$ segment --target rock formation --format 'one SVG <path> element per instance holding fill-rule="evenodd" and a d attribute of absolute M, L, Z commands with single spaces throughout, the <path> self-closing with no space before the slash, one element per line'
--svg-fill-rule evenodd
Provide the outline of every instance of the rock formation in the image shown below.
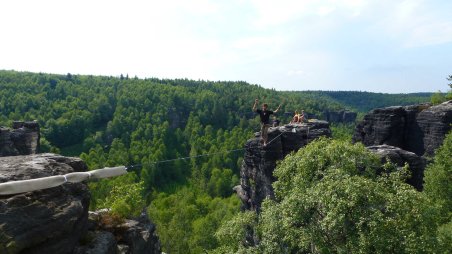
<path fill-rule="evenodd" d="M 338 111 L 327 111 L 323 112 L 323 115 L 326 121 L 333 123 L 351 123 L 355 122 L 357 115 L 357 114 L 358 113 L 347 110 L 342 110 Z"/>
<path fill-rule="evenodd" d="M 435 106 L 424 104 L 424 105 L 389 107 L 381 109 L 375 109 L 365 116 L 363 121 L 357 125 L 353 138 L 354 142 L 361 141 L 373 152 L 380 156 L 383 162 L 389 160 L 401 167 L 408 163 L 412 177 L 406 181 L 417 189 L 422 191 L 423 175 L 427 160 L 421 155 L 433 155 L 435 149 L 441 145 L 446 134 L 451 129 L 452 117 L 452 101 Z M 269 138 L 272 142 L 266 147 L 261 146 L 258 132 L 255 138 L 248 140 L 245 146 L 246 149 L 241 169 L 241 185 L 234 187 L 243 204 L 243 209 L 259 211 L 261 203 L 266 197 L 274 198 L 272 183 L 276 180 L 273 175 L 277 161 L 282 159 L 288 154 L 301 148 L 319 136 L 331 136 L 328 121 L 314 121 L 305 124 L 297 125 L 289 125 L 269 129 Z"/>
<path fill-rule="evenodd" d="M 30 122 L 14 122 L 12 130 L 8 128 L 4 127 L 0 127 L 0 156 L 10 156 L 19 155 L 36 154 L 39 149 L 39 143 L 40 135 L 39 124 L 34 121 Z"/>
<path fill-rule="evenodd" d="M 446 134 L 450 131 L 452 120 L 452 100 L 439 105 L 433 106 L 426 104 L 410 106 L 399 106 L 376 109 L 373 110 L 365 116 L 363 121 L 357 125 L 353 138 L 353 142 L 362 142 L 365 146 L 382 145 L 388 145 L 398 147 L 405 150 L 413 152 L 420 156 L 426 155 L 433 156 L 434 152 L 442 143 Z"/>
<path fill-rule="evenodd" d="M 88 212 L 90 193 L 85 183 L 67 183 L 58 187 L 15 195 L 0 196 L 0 253 L 75 253 L 79 254 L 96 253 L 160 253 L 160 246 L 159 241 L 155 234 L 155 226 L 149 221 L 145 215 L 135 220 L 125 220 L 116 228 L 108 230 L 97 221 L 88 217 Z M 52 154 L 38 154 L 35 155 L 0 157 L 0 182 L 30 179 L 87 170 L 86 164 L 78 158 L 73 158 Z"/>
<path fill-rule="evenodd" d="M 161 253 L 160 249 L 161 249 L 159 240 L 156 234 L 156 226 L 150 222 L 146 213 L 144 211 L 141 216 L 133 220 L 128 219 L 117 221 L 112 220 L 107 209 L 104 209 L 99 211 L 89 213 L 89 230 L 88 234 L 94 239 L 88 244 L 86 244 L 77 248 L 76 253 L 85 254 L 91 253 L 95 254 L 102 253 L 108 254 L 115 253 L 119 254 L 134 253 L 139 253 L 154 254 Z"/>
<path fill-rule="evenodd" d="M 245 153 L 240 173 L 241 177 L 241 185 L 234 188 L 238 193 L 243 202 L 244 209 L 259 211 L 261 203 L 266 197 L 274 197 L 273 189 L 271 185 L 275 179 L 273 174 L 277 161 L 282 159 L 288 154 L 299 149 L 320 136 L 331 136 L 331 132 L 329 128 L 329 123 L 325 121 L 317 121 L 301 124 L 288 125 L 269 129 L 268 137 L 269 143 L 265 148 L 260 143 L 259 133 L 256 133 L 256 137 L 247 141 Z"/>
<path fill-rule="evenodd" d="M 404 167 L 406 162 L 409 167 L 411 173 L 411 177 L 407 181 L 408 184 L 410 184 L 418 190 L 422 190 L 423 184 L 423 173 L 426 165 L 426 161 L 423 157 L 419 156 L 412 152 L 407 151 L 393 146 L 385 145 L 380 145 L 376 146 L 372 146 L 366 147 L 371 151 L 376 154 L 381 158 L 382 163 L 389 161 L 395 164 L 399 167 Z"/>
<path fill-rule="evenodd" d="M 0 253 L 71 253 L 86 230 L 90 194 L 85 184 L 79 183 L 69 183 L 58 187 L 32 192 L 8 196 L 0 196 Z M 38 154 L 40 155 L 0 157 L 0 182 L 30 179 L 87 170 L 85 163 L 78 158 L 70 158 L 52 154 Z"/>

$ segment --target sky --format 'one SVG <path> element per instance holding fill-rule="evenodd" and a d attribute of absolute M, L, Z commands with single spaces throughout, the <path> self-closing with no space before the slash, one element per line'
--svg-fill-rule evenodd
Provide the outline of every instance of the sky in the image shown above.
<path fill-rule="evenodd" d="M 452 73 L 452 0 L 411 0 L 407 1 L 389 0 L 204 0 L 157 1 L 146 0 L 79 0 L 75 1 L 57 0 L 16 0 L 12 1 L 0 1 L 0 69 L 64 74 L 68 73 L 116 76 L 127 74 L 132 77 L 183 78 L 219 81 L 243 81 L 278 90 L 347 90 L 391 93 L 434 92 L 448 89 L 446 77 Z"/>

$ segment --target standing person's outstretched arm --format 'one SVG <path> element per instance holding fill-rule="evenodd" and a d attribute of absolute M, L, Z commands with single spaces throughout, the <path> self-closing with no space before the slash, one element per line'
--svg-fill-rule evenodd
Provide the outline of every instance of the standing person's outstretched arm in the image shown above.
<path fill-rule="evenodd" d="M 258 101 L 258 99 L 255 99 L 255 100 L 252 111 L 255 112 L 256 110 L 257 105 Z"/>
<path fill-rule="evenodd" d="M 281 106 L 281 103 L 277 108 L 277 109 L 272 112 L 277 113 L 279 110 Z"/>

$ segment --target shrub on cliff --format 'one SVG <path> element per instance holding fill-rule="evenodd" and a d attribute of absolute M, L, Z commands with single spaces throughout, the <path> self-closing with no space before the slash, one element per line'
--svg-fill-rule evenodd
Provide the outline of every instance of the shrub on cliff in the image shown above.
<path fill-rule="evenodd" d="M 112 214 L 119 216 L 123 218 L 131 217 L 135 217 L 139 215 L 145 206 L 145 202 L 142 196 L 143 186 L 143 181 L 138 183 L 133 183 L 121 185 L 117 185 L 113 187 L 108 197 L 100 205 L 101 208 L 110 208 Z"/>

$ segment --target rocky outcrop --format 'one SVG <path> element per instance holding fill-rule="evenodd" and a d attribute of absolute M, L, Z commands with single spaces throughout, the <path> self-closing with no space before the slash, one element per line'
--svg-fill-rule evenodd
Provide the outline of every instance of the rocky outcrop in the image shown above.
<path fill-rule="evenodd" d="M 13 122 L 13 130 L 5 127 L 0 127 L 0 156 L 8 156 L 21 155 L 36 154 L 39 149 L 39 144 L 40 136 L 39 125 L 36 121 L 28 122 Z"/>
<path fill-rule="evenodd" d="M 323 115 L 326 121 L 333 123 L 351 123 L 355 122 L 357 115 L 357 114 L 358 113 L 347 110 L 341 110 L 337 111 L 327 111 L 323 112 Z"/>
<path fill-rule="evenodd" d="M 119 225 L 113 229 L 106 229 L 101 222 L 88 218 L 88 212 L 90 193 L 85 183 L 67 183 L 57 187 L 14 195 L 0 196 L 0 253 L 57 253 L 61 254 L 70 253 L 81 254 L 96 253 L 134 253 L 160 253 L 160 244 L 156 234 L 155 227 L 147 218 L 145 214 L 139 218 L 132 220 L 125 220 Z M 5 182 L 38 178 L 88 170 L 86 165 L 80 158 L 73 158 L 52 154 L 40 154 L 35 155 L 0 157 L 0 183 Z"/>
<path fill-rule="evenodd" d="M 85 184 L 79 183 L 69 183 L 58 187 L 9 196 L 0 196 L 0 253 L 72 253 L 80 238 L 86 229 L 88 218 L 88 211 L 90 194 Z M 41 154 L 24 156 L 0 157 L 0 182 L 29 179 L 58 175 L 87 170 L 85 163 L 77 158 L 70 158 L 52 154 Z"/>
<path fill-rule="evenodd" d="M 267 197 L 274 198 L 274 194 L 272 184 L 275 179 L 273 174 L 277 161 L 281 160 L 288 154 L 299 149 L 320 136 L 331 136 L 328 122 L 316 120 L 308 123 L 280 126 L 282 127 L 269 128 L 268 138 L 269 142 L 267 146 L 263 147 L 260 143 L 259 133 L 256 133 L 256 137 L 247 141 L 245 153 L 240 172 L 241 178 L 241 186 L 233 188 L 238 192 L 243 202 L 243 209 L 259 211 L 262 201 Z"/>
<path fill-rule="evenodd" d="M 85 235 L 85 239 L 89 242 L 86 245 L 79 246 L 75 249 L 74 254 L 118 254 L 118 249 L 117 242 L 114 235 L 110 232 L 104 231 L 95 231 L 93 232 L 89 232 Z"/>
<path fill-rule="evenodd" d="M 386 145 L 380 145 L 376 146 L 372 146 L 366 147 L 371 151 L 376 154 L 381 158 L 382 163 L 385 163 L 389 161 L 395 164 L 399 167 L 403 167 L 407 162 L 411 175 L 407 181 L 410 185 L 414 186 L 417 190 L 421 191 L 423 186 L 423 175 L 426 164 L 426 160 L 422 157 L 415 154 L 415 153 L 404 150 L 397 147 Z"/>
<path fill-rule="evenodd" d="M 89 217 L 92 233 L 97 236 L 108 232 L 114 236 L 114 242 L 106 241 L 99 241 L 100 246 L 110 246 L 112 243 L 115 247 L 115 252 L 109 252 L 107 253 L 130 254 L 140 254 L 138 253 L 154 254 L 161 253 L 161 248 L 159 240 L 156 233 L 156 229 L 155 225 L 151 223 L 145 211 L 138 218 L 121 220 L 116 221 L 105 209 L 94 212 L 90 212 Z M 97 253 L 95 249 L 106 249 L 106 247 L 100 247 L 94 243 L 84 247 L 84 252 L 79 253 Z"/>
<path fill-rule="evenodd" d="M 434 152 L 442 143 L 446 134 L 450 131 L 452 120 L 452 100 L 439 105 L 433 106 L 426 104 L 407 106 L 399 106 L 377 109 L 373 110 L 365 116 L 363 121 L 357 125 L 353 138 L 353 142 L 362 142 L 365 146 L 382 145 L 386 145 L 395 146 L 414 153 L 420 156 L 424 155 L 433 156 Z"/>

